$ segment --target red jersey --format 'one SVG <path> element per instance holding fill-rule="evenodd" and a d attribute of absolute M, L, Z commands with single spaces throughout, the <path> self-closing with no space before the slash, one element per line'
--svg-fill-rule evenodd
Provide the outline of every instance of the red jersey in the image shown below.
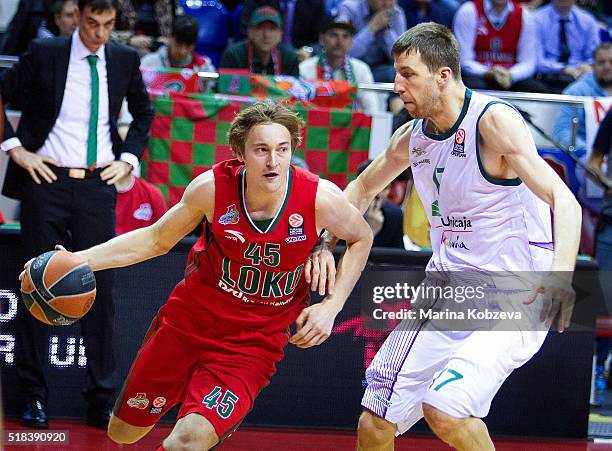
<path fill-rule="evenodd" d="M 116 210 L 116 233 L 117 235 L 148 226 L 154 223 L 166 212 L 167 208 L 161 191 L 154 185 L 138 177 L 132 176 L 132 186 L 125 191 L 118 191 Z"/>
<path fill-rule="evenodd" d="M 303 271 L 305 262 L 318 238 L 316 226 L 315 206 L 318 183 L 318 177 L 304 170 L 291 166 L 284 200 L 274 218 L 266 225 L 259 224 L 250 217 L 245 204 L 246 168 L 236 159 L 225 161 L 214 166 L 213 171 L 215 179 L 215 208 L 213 220 L 205 225 L 204 233 L 191 250 L 184 280 L 200 306 L 222 321 L 230 321 L 242 326 L 271 332 L 286 330 L 309 302 L 309 288 L 305 281 Z"/>
<path fill-rule="evenodd" d="M 484 0 L 473 0 L 477 13 L 477 35 L 475 47 L 475 57 L 477 61 L 489 67 L 497 65 L 509 68 L 516 64 L 518 51 L 518 44 L 522 26 L 522 10 L 519 4 L 512 2 L 513 10 L 508 16 L 505 22 L 496 28 L 488 19 L 484 11 Z"/>

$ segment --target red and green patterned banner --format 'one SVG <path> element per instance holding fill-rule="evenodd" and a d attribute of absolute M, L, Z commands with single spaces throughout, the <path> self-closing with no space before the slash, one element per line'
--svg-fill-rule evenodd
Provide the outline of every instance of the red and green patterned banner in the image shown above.
<path fill-rule="evenodd" d="M 142 159 L 142 176 L 162 189 L 170 207 L 178 202 L 190 181 L 216 163 L 233 157 L 227 138 L 227 134 L 231 121 L 240 110 L 248 106 L 248 102 L 231 101 L 219 95 L 200 94 L 188 96 L 175 95 L 159 97 L 153 100 L 155 115 L 149 147 Z M 294 154 L 303 159 L 311 171 L 332 181 L 342 188 L 354 177 L 359 164 L 368 158 L 371 122 L 371 117 L 359 112 L 303 106 L 299 103 L 294 108 L 307 123 L 303 131 L 303 143 Z"/>
<path fill-rule="evenodd" d="M 223 94 L 247 96 L 262 98 L 282 98 L 294 103 L 299 101 L 307 102 L 320 107 L 353 109 L 356 92 L 356 86 L 347 81 L 326 81 L 322 80 L 314 81 L 306 81 L 300 78 L 285 75 L 275 76 L 268 76 L 257 74 L 244 74 L 244 70 L 235 70 L 221 69 L 217 85 L 218 92 Z"/>

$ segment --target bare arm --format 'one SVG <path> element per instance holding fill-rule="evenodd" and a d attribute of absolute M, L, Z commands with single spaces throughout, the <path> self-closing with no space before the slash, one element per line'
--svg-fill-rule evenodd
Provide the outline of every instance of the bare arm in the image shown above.
<path fill-rule="evenodd" d="M 532 137 L 526 125 L 515 111 L 503 105 L 493 105 L 482 117 L 479 126 L 482 155 L 486 170 L 504 178 L 519 177 L 533 193 L 549 205 L 553 212 L 554 256 L 551 271 L 533 288 L 531 296 L 525 303 L 533 303 L 541 294 L 542 300 L 541 322 L 545 320 L 549 328 L 559 312 L 558 332 L 562 332 L 569 327 L 575 300 L 575 293 L 571 285 L 579 243 L 581 224 L 581 208 L 572 193 L 554 171 L 538 154 Z"/>
<path fill-rule="evenodd" d="M 347 248 L 338 265 L 338 274 L 334 291 L 326 296 L 323 301 L 304 309 L 296 321 L 297 328 L 295 335 L 291 337 L 290 342 L 304 348 L 320 344 L 330 335 L 335 318 L 340 311 L 358 279 L 366 263 L 373 239 L 371 230 L 357 209 L 351 205 L 338 187 L 327 181 L 321 180 L 317 191 L 316 210 L 317 228 L 325 228 L 340 238 L 346 240 Z"/>
<path fill-rule="evenodd" d="M 487 161 L 491 161 L 490 156 L 502 158 L 503 178 L 519 177 L 531 191 L 550 206 L 553 212 L 555 250 L 552 271 L 573 271 L 578 250 L 581 222 L 581 208 L 570 190 L 554 171 L 538 154 L 532 137 L 526 125 L 515 111 L 503 105 L 494 105 L 488 109 L 479 122 L 480 139 L 483 144 L 482 148 L 487 154 Z"/>
<path fill-rule="evenodd" d="M 106 242 L 76 253 L 86 259 L 94 271 L 127 266 L 167 253 L 182 238 L 191 231 L 205 218 L 211 218 L 214 210 L 214 177 L 212 171 L 208 171 L 192 181 L 187 188 L 180 202 L 171 208 L 153 225 L 118 236 Z"/>

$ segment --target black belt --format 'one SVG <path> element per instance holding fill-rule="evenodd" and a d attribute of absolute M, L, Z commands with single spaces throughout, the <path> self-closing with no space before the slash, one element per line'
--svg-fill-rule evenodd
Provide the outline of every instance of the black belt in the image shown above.
<path fill-rule="evenodd" d="M 49 166 L 55 174 L 70 177 L 68 178 L 79 179 L 100 178 L 100 174 L 104 168 L 96 168 L 92 170 L 88 169 L 80 168 L 73 168 L 61 167 L 50 165 Z"/>

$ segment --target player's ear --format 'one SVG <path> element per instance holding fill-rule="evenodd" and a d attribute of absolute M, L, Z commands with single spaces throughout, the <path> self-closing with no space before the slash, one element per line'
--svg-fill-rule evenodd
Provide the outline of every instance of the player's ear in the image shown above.
<path fill-rule="evenodd" d="M 243 163 L 245 162 L 244 157 L 244 150 L 234 150 L 234 154 L 237 159 L 241 162 Z"/>
<path fill-rule="evenodd" d="M 447 67 L 441 67 L 438 71 L 438 79 L 440 84 L 442 85 L 448 83 L 449 80 L 453 77 L 453 73 L 451 68 Z"/>

